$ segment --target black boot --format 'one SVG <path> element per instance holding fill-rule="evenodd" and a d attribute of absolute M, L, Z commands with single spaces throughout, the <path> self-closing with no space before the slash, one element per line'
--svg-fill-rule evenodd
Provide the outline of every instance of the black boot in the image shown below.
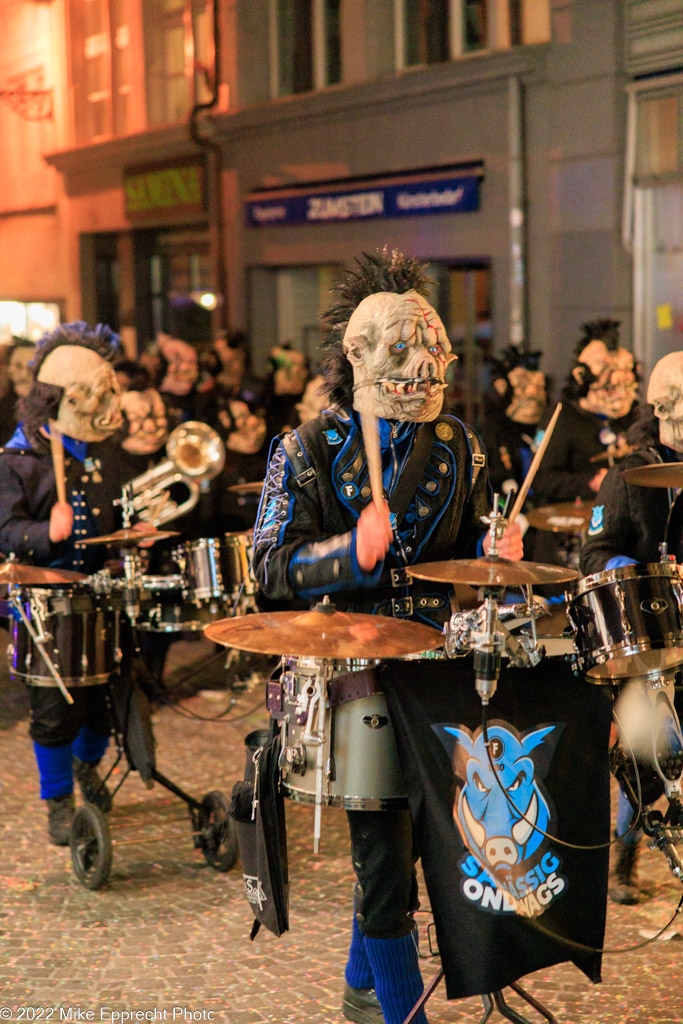
<path fill-rule="evenodd" d="M 48 833 L 51 843 L 60 846 L 68 846 L 71 826 L 75 811 L 75 801 L 73 793 L 46 799 L 48 818 Z"/>
<path fill-rule="evenodd" d="M 112 803 L 112 798 L 106 786 L 100 778 L 97 772 L 97 766 L 99 762 L 92 763 L 81 761 L 78 757 L 73 757 L 73 771 L 74 777 L 78 783 L 85 801 L 96 806 L 105 813 L 111 809 Z"/>
<path fill-rule="evenodd" d="M 641 902 L 643 895 L 637 881 L 637 868 L 639 857 L 641 839 L 634 843 L 630 843 L 618 838 L 611 848 L 611 861 L 608 892 L 609 898 L 614 902 L 621 905 L 634 905 Z"/>
<path fill-rule="evenodd" d="M 352 988 L 349 984 L 345 983 L 342 1007 L 345 1018 L 355 1024 L 381 1024 L 384 1020 L 382 1009 L 374 989 Z"/>

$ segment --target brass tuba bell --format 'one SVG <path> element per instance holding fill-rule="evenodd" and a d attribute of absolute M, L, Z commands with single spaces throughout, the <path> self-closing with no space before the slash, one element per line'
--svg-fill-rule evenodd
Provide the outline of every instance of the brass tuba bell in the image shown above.
<path fill-rule="evenodd" d="M 218 433 L 206 424 L 196 421 L 188 421 L 175 428 L 169 436 L 166 446 L 167 459 L 133 480 L 124 488 L 124 492 L 134 511 L 140 519 L 157 526 L 177 518 L 192 509 L 197 503 L 202 484 L 207 483 L 221 472 L 225 462 L 225 447 Z M 188 496 L 182 503 L 170 497 L 170 487 L 175 484 L 183 484 L 189 492 Z"/>

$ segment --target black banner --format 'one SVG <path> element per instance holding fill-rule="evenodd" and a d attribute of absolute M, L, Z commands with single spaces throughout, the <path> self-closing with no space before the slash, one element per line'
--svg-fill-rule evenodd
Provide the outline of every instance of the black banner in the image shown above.
<path fill-rule="evenodd" d="M 484 742 L 482 712 L 470 660 L 458 661 L 391 662 L 383 666 L 381 679 L 394 729 L 433 914 L 449 1000 L 495 991 L 534 971 L 569 959 L 594 982 L 600 981 L 601 954 L 584 951 L 571 942 L 599 949 L 604 941 L 609 849 L 575 850 L 559 841 L 586 846 L 609 842 L 610 824 L 608 745 L 612 706 L 609 690 L 583 682 L 562 659 L 547 659 L 534 669 L 504 669 L 487 713 L 488 753 Z"/>

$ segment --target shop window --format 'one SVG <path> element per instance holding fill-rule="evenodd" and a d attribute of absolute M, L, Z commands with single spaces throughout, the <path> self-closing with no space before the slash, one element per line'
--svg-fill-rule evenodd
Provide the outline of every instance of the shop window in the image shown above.
<path fill-rule="evenodd" d="M 272 78 L 275 84 L 275 95 L 282 96 L 304 92 L 339 83 L 341 79 L 341 29 L 340 22 L 341 0 L 271 0 L 271 13 L 277 43 Z"/>
<path fill-rule="evenodd" d="M 13 337 L 23 337 L 36 342 L 45 332 L 54 329 L 60 322 L 60 309 L 58 303 L 49 303 L 35 302 L 27 303 L 9 300 L 0 300 L 0 345 L 11 343 Z"/>

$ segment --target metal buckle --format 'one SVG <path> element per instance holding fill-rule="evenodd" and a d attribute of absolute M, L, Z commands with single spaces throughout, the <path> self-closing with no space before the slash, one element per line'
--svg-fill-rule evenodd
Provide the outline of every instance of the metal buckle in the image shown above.
<path fill-rule="evenodd" d="M 392 616 L 409 616 L 413 614 L 413 601 L 412 597 L 406 597 L 408 598 L 391 599 Z"/>
<path fill-rule="evenodd" d="M 316 472 L 313 467 L 309 467 L 295 477 L 296 481 L 299 486 L 303 486 L 313 481 L 316 477 Z"/>
<path fill-rule="evenodd" d="M 472 466 L 483 467 L 486 465 L 486 455 L 480 452 L 478 453 L 473 453 L 472 458 Z"/>
<path fill-rule="evenodd" d="M 390 569 L 391 583 L 393 587 L 406 586 L 411 586 L 413 581 L 405 568 Z"/>

